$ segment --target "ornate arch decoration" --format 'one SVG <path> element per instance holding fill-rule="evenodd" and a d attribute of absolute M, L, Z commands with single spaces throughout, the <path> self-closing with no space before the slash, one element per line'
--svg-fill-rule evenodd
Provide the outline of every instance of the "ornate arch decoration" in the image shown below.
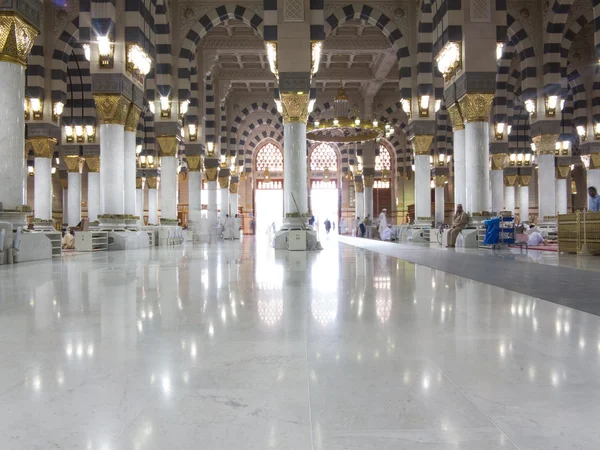
<path fill-rule="evenodd" d="M 276 121 L 273 122 L 273 126 L 277 129 L 283 129 L 283 119 L 274 104 L 254 102 L 240 110 L 234 119 L 231 123 L 230 132 L 230 140 L 229 145 L 230 149 L 238 148 L 238 154 L 241 149 L 238 146 L 239 133 L 243 131 L 244 127 L 243 125 L 245 120 L 254 113 L 259 112 L 264 112 L 275 117 Z"/>
<path fill-rule="evenodd" d="M 64 111 L 62 117 L 62 122 L 66 125 L 96 125 L 96 110 L 91 88 L 91 77 L 90 64 L 85 56 L 85 52 L 81 44 L 75 43 L 72 48 L 67 65 L 67 96 Z"/>
<path fill-rule="evenodd" d="M 322 172 L 326 169 L 333 173 L 341 172 L 341 153 L 339 148 L 335 144 L 323 142 L 322 143 L 316 142 L 309 148 L 308 169 L 311 172 Z"/>
<path fill-rule="evenodd" d="M 434 93 L 433 84 L 433 56 L 432 52 L 433 46 L 433 17 L 431 0 L 423 0 L 420 6 L 417 36 L 418 43 L 417 46 L 417 96 L 427 95 L 433 97 Z"/>
<path fill-rule="evenodd" d="M 392 173 L 394 160 L 392 156 L 392 152 L 386 142 L 380 142 L 378 147 L 376 148 L 375 169 L 375 173 L 380 173 L 387 169 L 389 175 Z"/>
<path fill-rule="evenodd" d="M 44 33 L 41 33 L 36 36 L 27 61 L 26 74 L 26 89 L 25 96 L 28 98 L 45 98 L 45 72 L 44 49 Z"/>
<path fill-rule="evenodd" d="M 281 147 L 275 141 L 270 138 L 266 138 L 260 142 L 256 149 L 255 153 L 253 156 L 253 167 L 256 172 L 262 172 L 267 168 L 272 172 L 279 172 L 283 173 L 284 163 L 283 152 Z"/>
<path fill-rule="evenodd" d="M 530 116 L 524 106 L 524 102 L 520 96 L 515 96 L 514 104 L 514 108 L 512 108 L 512 118 L 511 122 L 512 126 L 512 130 L 508 137 L 508 146 L 510 153 L 517 153 L 527 151 L 531 148 L 531 129 Z"/>
<path fill-rule="evenodd" d="M 66 105 L 67 95 L 67 72 L 68 62 L 74 46 L 79 42 L 79 15 L 71 23 L 69 23 L 61 33 L 55 45 L 52 56 L 52 83 L 51 81 L 52 91 L 51 96 L 53 102 L 61 102 Z"/>
<path fill-rule="evenodd" d="M 308 122 L 313 124 L 317 117 L 326 112 L 333 109 L 333 104 L 330 102 L 326 102 L 322 104 L 314 107 L 313 112 L 310 113 L 308 118 Z"/>
<path fill-rule="evenodd" d="M 537 91 L 536 84 L 537 70 L 535 52 L 532 41 L 520 22 L 516 21 L 512 16 L 507 15 L 507 40 L 512 43 L 517 50 L 520 61 L 521 81 L 523 101 L 537 98 Z"/>
<path fill-rule="evenodd" d="M 402 102 L 396 102 L 385 109 L 384 113 L 380 116 L 379 121 L 384 123 L 388 123 L 394 127 L 400 129 L 405 135 L 408 131 L 408 118 L 406 114 L 402 108 Z M 401 117 L 391 117 L 398 113 L 400 113 Z"/>
<path fill-rule="evenodd" d="M 240 141 L 240 149 L 237 157 L 240 165 L 245 165 L 247 170 L 250 170 L 252 166 L 252 158 L 257 145 L 259 145 L 262 140 L 269 138 L 276 142 L 279 146 L 283 146 L 283 135 L 281 131 L 275 130 L 272 126 L 266 125 L 260 125 L 248 132 L 246 129 L 246 134 L 243 141 Z"/>
<path fill-rule="evenodd" d="M 399 76 L 400 98 L 409 99 L 412 97 L 411 83 L 411 69 L 410 54 L 407 40 L 389 17 L 375 7 L 365 4 L 356 3 L 347 5 L 337 9 L 325 19 L 325 35 L 329 36 L 333 30 L 340 26 L 349 20 L 355 19 L 359 19 L 363 20 L 379 29 L 389 41 L 396 52 L 399 68 Z"/>
<path fill-rule="evenodd" d="M 560 73 L 561 79 L 567 77 L 567 72 L 568 62 L 567 60 L 570 49 L 575 38 L 580 31 L 589 23 L 593 20 L 593 14 L 591 9 L 587 10 L 573 21 L 570 26 L 567 27 L 562 38 L 560 53 L 560 63 L 561 71 Z"/>
<path fill-rule="evenodd" d="M 544 89 L 547 95 L 558 95 L 560 90 L 561 62 L 561 51 L 560 46 L 562 39 L 568 16 L 573 0 L 553 0 L 552 7 L 547 14 L 547 20 L 545 24 L 543 65 L 544 77 Z"/>
<path fill-rule="evenodd" d="M 251 9 L 244 6 L 228 4 L 219 6 L 203 15 L 188 32 L 183 40 L 179 56 L 179 100 L 189 99 L 191 90 L 191 69 L 195 57 L 196 49 L 200 41 L 211 29 L 227 20 L 235 19 L 240 21 L 252 28 L 262 37 L 264 36 L 263 32 L 264 22 L 263 17 Z"/>

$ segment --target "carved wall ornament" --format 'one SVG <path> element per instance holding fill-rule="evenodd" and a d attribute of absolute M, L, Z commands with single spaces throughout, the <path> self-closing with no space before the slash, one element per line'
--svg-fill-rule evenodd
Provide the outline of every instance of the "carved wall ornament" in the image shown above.
<path fill-rule="evenodd" d="M 429 155 L 430 153 L 431 145 L 433 141 L 433 135 L 416 135 L 412 140 L 412 144 L 414 151 L 415 155 Z"/>
<path fill-rule="evenodd" d="M 508 157 L 508 155 L 504 153 L 498 153 L 500 154 L 495 154 L 491 155 L 492 163 L 492 170 L 503 170 L 505 166 L 506 161 Z"/>
<path fill-rule="evenodd" d="M 158 178 L 155 176 L 151 177 L 147 177 L 146 180 L 149 189 L 157 189 L 158 183 Z"/>
<path fill-rule="evenodd" d="M 189 19 L 193 17 L 194 15 L 194 10 L 188 7 L 187 9 L 186 7 L 183 14 L 185 18 Z"/>
<path fill-rule="evenodd" d="M 284 22 L 300 22 L 304 21 L 304 0 L 283 0 L 283 18 Z"/>
<path fill-rule="evenodd" d="M 208 182 L 213 181 L 217 181 L 217 176 L 219 168 L 217 167 L 209 167 L 205 168 L 205 173 L 206 181 Z"/>
<path fill-rule="evenodd" d="M 464 129 L 464 120 L 461 114 L 458 104 L 455 103 L 447 109 L 452 123 L 453 129 L 455 131 Z"/>
<path fill-rule="evenodd" d="M 554 155 L 556 150 L 555 149 L 556 143 L 559 139 L 559 135 L 555 134 L 548 134 L 544 135 L 534 136 L 532 139 L 536 147 L 537 155 Z"/>
<path fill-rule="evenodd" d="M 474 122 L 488 122 L 489 120 L 490 111 L 494 94 L 490 93 L 468 93 L 459 100 L 459 105 L 461 109 L 465 123 Z"/>
<path fill-rule="evenodd" d="M 514 187 L 516 183 L 517 179 L 517 175 L 504 175 L 504 186 L 507 187 Z"/>
<path fill-rule="evenodd" d="M 28 140 L 31 147 L 35 157 L 40 158 L 52 158 L 56 147 L 57 141 L 56 139 L 47 137 L 32 137 Z M 28 153 L 28 149 L 26 147 L 26 154 Z"/>
<path fill-rule="evenodd" d="M 282 115 L 284 119 L 284 122 L 301 122 L 306 123 L 309 115 L 308 110 L 309 97 L 308 93 L 281 93 L 280 95 L 283 108 Z"/>
<path fill-rule="evenodd" d="M 178 146 L 178 141 L 176 136 L 157 136 L 156 141 L 158 142 L 159 148 L 161 152 L 161 156 L 172 157 L 177 156 Z"/>
<path fill-rule="evenodd" d="M 88 172 L 97 173 L 101 172 L 100 171 L 100 157 L 98 156 L 93 156 L 89 157 L 85 157 L 85 161 L 88 168 Z"/>
<path fill-rule="evenodd" d="M 491 0 L 470 0 L 470 20 L 473 22 L 491 22 Z"/>
<path fill-rule="evenodd" d="M 28 57 L 34 42 L 35 37 L 39 34 L 38 30 L 30 25 L 19 16 L 13 12 L 2 12 L 0 15 L 0 61 L 4 61 L 21 65 L 26 66 Z"/>
<path fill-rule="evenodd" d="M 528 18 L 530 17 L 530 13 L 528 9 L 526 8 L 522 8 L 520 11 L 520 17 L 523 18 Z"/>
<path fill-rule="evenodd" d="M 396 8 L 394 12 L 394 15 L 395 17 L 400 19 L 404 17 L 405 16 L 405 12 L 403 8 Z"/>
<path fill-rule="evenodd" d="M 58 38 L 68 24 L 72 22 L 79 14 L 79 2 L 74 2 L 69 5 L 69 11 L 62 10 L 58 10 L 56 14 L 55 19 L 53 22 L 53 31 L 55 38 Z"/>
<path fill-rule="evenodd" d="M 189 155 L 187 156 L 186 156 L 188 167 L 190 172 L 200 172 L 202 169 L 202 157 L 198 155 L 196 156 Z"/>
<path fill-rule="evenodd" d="M 96 112 L 100 124 L 114 124 L 125 125 L 130 102 L 130 100 L 119 94 L 95 94 L 93 95 L 96 107 Z"/>
<path fill-rule="evenodd" d="M 137 107 L 134 103 L 131 103 L 129 107 L 126 119 L 125 126 L 125 131 L 136 132 L 140 117 L 141 113 L 141 109 Z"/>

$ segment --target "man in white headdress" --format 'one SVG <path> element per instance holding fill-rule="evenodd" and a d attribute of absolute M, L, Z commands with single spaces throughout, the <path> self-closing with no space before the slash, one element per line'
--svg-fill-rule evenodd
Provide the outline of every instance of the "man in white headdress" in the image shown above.
<path fill-rule="evenodd" d="M 380 214 L 379 217 L 379 222 L 378 229 L 380 236 L 381 237 L 388 226 L 387 221 L 386 215 L 387 209 L 384 208 Z"/>

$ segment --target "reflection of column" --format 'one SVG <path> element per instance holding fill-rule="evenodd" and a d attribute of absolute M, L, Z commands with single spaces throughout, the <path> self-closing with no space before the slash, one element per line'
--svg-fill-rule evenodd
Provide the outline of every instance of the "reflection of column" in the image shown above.
<path fill-rule="evenodd" d="M 218 165 L 218 160 L 214 159 L 205 159 L 205 176 L 207 184 L 207 217 L 211 228 L 216 226 L 218 222 L 217 199 L 217 187 Z"/>
<path fill-rule="evenodd" d="M 0 202 L 5 210 L 14 211 L 26 203 L 25 193 L 26 171 L 24 155 L 25 143 L 24 105 L 25 87 L 25 68 L 34 37 L 38 34 L 37 30 L 22 19 L 20 13 L 8 11 L 12 3 L 18 4 L 21 10 L 22 3 L 3 2 L 4 14 L 0 23 L 0 34 L 2 38 L 0 46 L 0 98 L 2 102 L 0 110 L 0 156 Z M 25 5 L 32 14 L 39 14 L 39 2 Z"/>
<path fill-rule="evenodd" d="M 86 157 L 85 159 L 88 169 L 88 194 L 87 201 L 89 222 L 93 222 L 98 220 L 98 215 L 101 214 L 100 207 L 100 156 L 93 156 L 91 157 Z"/>
<path fill-rule="evenodd" d="M 466 170 L 465 185 L 466 198 L 465 203 L 465 210 L 472 215 L 476 216 L 489 211 L 489 134 L 489 112 L 494 94 L 478 93 L 468 93 L 458 101 L 465 121 L 465 166 Z"/>
<path fill-rule="evenodd" d="M 188 164 L 189 174 L 188 172 L 189 194 L 189 211 L 201 211 L 201 186 L 202 182 L 201 161 L 201 156 L 197 155 L 187 155 L 186 157 Z"/>
<path fill-rule="evenodd" d="M 124 213 L 127 215 L 136 215 L 136 168 L 137 164 L 136 157 L 136 133 L 141 111 L 138 107 L 131 103 L 129 107 L 124 129 Z"/>
<path fill-rule="evenodd" d="M 77 226 L 81 220 L 81 175 L 80 171 L 83 161 L 77 156 L 66 156 L 64 160 L 68 170 L 68 183 L 69 187 L 68 192 L 68 219 L 67 223 L 69 227 Z"/>
<path fill-rule="evenodd" d="M 435 223 L 444 223 L 445 219 L 445 196 L 444 194 L 445 184 L 448 178 L 446 175 L 434 175 L 435 187 Z"/>
<path fill-rule="evenodd" d="M 453 126 L 453 148 L 454 156 L 453 160 L 454 174 L 454 201 L 456 205 L 459 204 L 465 205 L 466 201 L 466 178 L 465 155 L 465 132 L 464 121 L 457 104 L 455 104 L 448 108 L 448 112 Z"/>
<path fill-rule="evenodd" d="M 158 178 L 155 176 L 151 177 L 147 177 L 146 181 L 148 185 L 148 225 L 156 225 L 159 223 L 158 218 Z"/>
<path fill-rule="evenodd" d="M 374 217 L 373 204 L 373 196 L 374 174 L 374 169 L 369 169 L 365 168 L 363 177 L 364 181 L 364 212 L 365 218 L 368 214 L 372 218 Z"/>
<path fill-rule="evenodd" d="M 514 214 L 515 213 L 516 203 L 515 204 L 516 198 L 515 185 L 517 177 L 517 174 L 508 174 L 504 176 L 504 204 L 505 210 L 510 211 Z"/>
<path fill-rule="evenodd" d="M 505 209 L 504 194 L 504 165 L 508 155 L 504 153 L 491 155 L 492 169 L 490 177 L 491 177 L 491 211 L 494 213 L 499 213 Z"/>
<path fill-rule="evenodd" d="M 430 150 L 433 139 L 433 135 L 418 135 L 413 138 L 412 143 L 415 156 L 415 188 L 415 223 L 431 224 L 431 197 L 430 174 Z"/>
<path fill-rule="evenodd" d="M 569 174 L 570 170 L 570 165 L 560 165 L 560 164 L 564 158 L 559 158 L 559 164 L 556 168 L 556 180 L 555 184 L 556 188 L 556 209 L 559 214 L 567 214 L 568 200 L 567 201 L 568 195 L 567 178 Z M 571 161 L 563 161 L 567 163 Z"/>
<path fill-rule="evenodd" d="M 136 177 L 136 209 L 135 214 L 139 219 L 137 224 L 139 228 L 144 225 L 144 196 L 143 198 L 144 190 L 144 186 L 142 177 Z"/>
<path fill-rule="evenodd" d="M 230 213 L 234 218 L 237 213 L 238 215 L 238 202 L 239 198 L 238 194 L 239 182 L 239 177 L 233 175 L 230 180 L 229 192 L 230 196 L 229 195 L 230 207 Z"/>
<path fill-rule="evenodd" d="M 36 219 L 48 220 L 52 220 L 52 159 L 57 140 L 56 139 L 44 137 L 37 137 L 29 139 L 35 156 L 34 201 L 34 211 Z"/>
<path fill-rule="evenodd" d="M 535 143 L 538 154 L 538 173 L 538 220 L 539 223 L 556 223 L 556 204 L 555 177 L 555 146 L 559 136 L 550 134 L 548 135 L 542 135 L 533 137 L 533 142 Z"/>
<path fill-rule="evenodd" d="M 66 224 L 68 219 L 68 176 L 63 176 L 62 171 L 59 179 L 62 189 L 62 224 Z"/>
<path fill-rule="evenodd" d="M 177 158 L 178 142 L 176 136 L 161 136 L 156 138 L 161 152 L 161 180 L 160 184 L 161 194 L 161 220 L 165 219 L 170 220 L 177 220 L 177 208 L 178 196 L 177 187 L 178 183 L 177 164 Z"/>
<path fill-rule="evenodd" d="M 280 94 L 283 108 L 284 126 L 284 216 L 297 213 L 308 214 L 307 183 L 306 131 L 306 121 L 308 117 L 308 92 L 302 94 L 289 92 Z"/>
<path fill-rule="evenodd" d="M 219 191 L 220 199 L 220 219 L 222 223 L 225 219 L 225 216 L 229 214 L 229 180 L 230 170 L 222 167 L 219 172 L 218 180 L 219 184 L 220 192 Z"/>
<path fill-rule="evenodd" d="M 364 210 L 365 212 L 364 203 L 364 186 L 362 180 L 362 176 L 358 175 L 359 176 L 355 176 L 355 198 L 356 212 L 355 216 L 359 217 L 361 221 L 364 219 Z"/>
<path fill-rule="evenodd" d="M 102 214 L 109 215 L 124 215 L 124 126 L 130 101 L 122 95 L 116 94 L 94 94 L 96 109 L 100 125 L 100 143 L 101 173 L 100 179 L 101 187 L 101 205 Z"/>
<path fill-rule="evenodd" d="M 532 175 L 519 175 L 519 208 L 520 222 L 529 222 L 529 183 Z"/>

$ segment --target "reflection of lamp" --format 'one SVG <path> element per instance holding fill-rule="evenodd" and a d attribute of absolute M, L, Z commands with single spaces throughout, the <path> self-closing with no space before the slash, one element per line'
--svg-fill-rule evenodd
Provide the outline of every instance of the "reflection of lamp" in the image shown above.
<path fill-rule="evenodd" d="M 501 59 L 503 52 L 504 44 L 501 42 L 497 42 L 496 47 L 496 56 L 497 60 Z"/>
<path fill-rule="evenodd" d="M 507 135 L 510 135 L 512 130 L 512 125 L 508 125 L 507 128 Z"/>
<path fill-rule="evenodd" d="M 437 63 L 439 71 L 443 74 L 444 78 L 448 78 L 460 67 L 461 59 L 461 54 L 460 47 L 459 43 L 455 42 L 447 42 L 441 50 L 436 58 Z"/>
<path fill-rule="evenodd" d="M 57 169 L 55 169 L 57 168 L 53 166 L 51 169 L 51 174 L 55 174 Z"/>
<path fill-rule="evenodd" d="M 82 45 L 84 52 L 84 56 L 87 61 L 90 61 L 91 57 L 91 52 L 90 45 L 88 44 L 84 44 Z"/>
<path fill-rule="evenodd" d="M 555 95 L 551 95 L 546 97 L 546 115 L 547 117 L 551 117 L 555 116 L 557 104 L 558 104 L 558 97 Z"/>
<path fill-rule="evenodd" d="M 268 61 L 271 72 L 276 76 L 278 75 L 277 64 L 277 44 L 274 42 L 266 42 L 267 56 Z"/>
<path fill-rule="evenodd" d="M 600 139 L 600 122 L 596 122 L 598 123 L 595 123 L 594 128 L 595 139 Z"/>
<path fill-rule="evenodd" d="M 139 143 L 136 147 L 136 153 L 137 155 L 141 154 L 142 149 L 142 145 L 140 144 Z"/>
<path fill-rule="evenodd" d="M 571 183 L 571 193 L 572 195 L 576 195 L 577 193 L 577 186 L 575 180 L 572 180 Z"/>
<path fill-rule="evenodd" d="M 527 99 L 526 101 L 525 99 L 525 108 L 532 118 L 534 118 L 536 114 L 535 102 L 531 99 Z"/>
<path fill-rule="evenodd" d="M 441 99 L 436 99 L 435 102 L 435 106 L 434 106 L 436 114 L 440 109 L 441 107 Z"/>
<path fill-rule="evenodd" d="M 316 74 L 319 68 L 322 51 L 322 41 L 317 41 L 312 43 L 312 75 Z"/>
<path fill-rule="evenodd" d="M 185 101 L 180 102 L 179 115 L 180 118 L 183 118 L 188 111 L 190 101 L 186 99 Z"/>
<path fill-rule="evenodd" d="M 34 167 L 33 162 L 32 160 L 28 160 L 27 164 L 28 174 L 31 176 L 35 175 L 34 174 Z"/>
<path fill-rule="evenodd" d="M 404 99 L 404 98 L 400 100 L 400 101 L 402 108 L 402 109 L 410 118 L 411 112 L 410 99 Z"/>
<path fill-rule="evenodd" d="M 53 119 L 54 121 L 58 121 L 59 117 L 63 114 L 64 108 L 64 104 L 61 102 L 55 102 L 53 106 Z"/>
<path fill-rule="evenodd" d="M 53 156 L 54 159 L 56 164 L 58 165 L 60 161 L 59 160 L 59 153 L 58 151 L 54 151 Z"/>

